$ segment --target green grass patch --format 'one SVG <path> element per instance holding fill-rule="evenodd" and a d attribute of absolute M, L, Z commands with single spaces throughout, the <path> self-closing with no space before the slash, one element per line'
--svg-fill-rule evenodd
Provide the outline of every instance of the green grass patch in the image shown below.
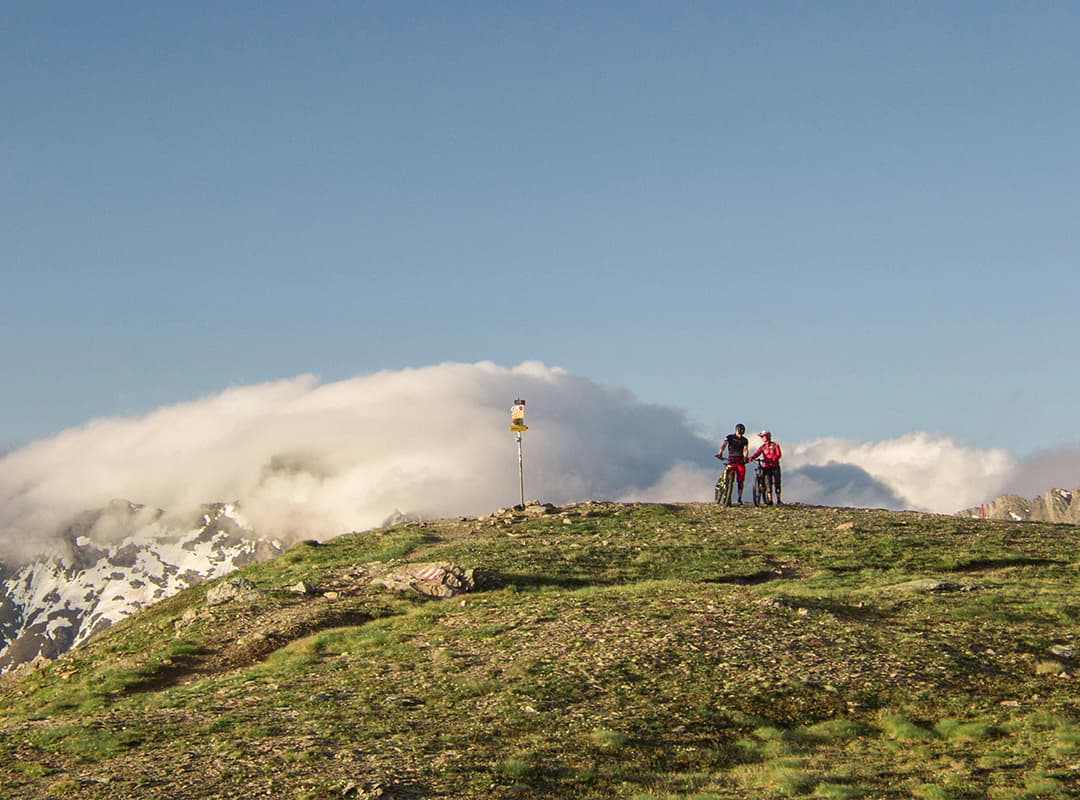
<path fill-rule="evenodd" d="M 884 733 L 891 738 L 901 740 L 927 740 L 935 738 L 935 732 L 902 714 L 885 714 L 880 717 L 879 722 Z"/>
<path fill-rule="evenodd" d="M 977 742 L 993 738 L 999 735 L 999 731 L 993 725 L 978 721 L 966 721 L 955 719 L 947 719 L 939 722 L 934 726 L 934 731 L 943 738 L 955 741 Z"/>
<path fill-rule="evenodd" d="M 843 784 L 828 782 L 827 781 L 818 784 L 814 789 L 812 796 L 818 798 L 825 798 L 825 800 L 855 800 L 864 796 L 867 792 L 859 787 Z"/>
<path fill-rule="evenodd" d="M 623 733 L 606 729 L 602 729 L 592 732 L 592 741 L 596 746 L 606 750 L 616 750 L 625 747 L 629 741 L 629 737 Z"/>
<path fill-rule="evenodd" d="M 537 773 L 536 768 L 527 761 L 521 758 L 506 758 L 499 766 L 499 771 L 504 775 L 516 781 L 524 781 L 532 779 Z"/>
<path fill-rule="evenodd" d="M 811 741 L 826 742 L 832 742 L 853 739 L 873 734 L 873 730 L 868 726 L 855 720 L 844 718 L 823 721 L 800 729 L 796 733 L 801 737 Z"/>
<path fill-rule="evenodd" d="M 1024 787 L 1028 794 L 1037 798 L 1051 798 L 1056 799 L 1069 797 L 1065 792 L 1066 788 L 1064 782 L 1054 775 L 1043 771 L 1036 771 L 1025 775 Z"/>
<path fill-rule="evenodd" d="M 41 778 L 54 773 L 54 771 L 45 765 L 35 761 L 17 761 L 11 764 L 11 768 L 16 772 L 27 778 Z"/>
<path fill-rule="evenodd" d="M 911 791 L 911 796 L 920 800 L 953 800 L 956 796 L 954 792 L 950 788 L 936 784 L 925 783 L 914 786 Z"/>
<path fill-rule="evenodd" d="M 1055 737 L 1054 752 L 1061 756 L 1068 756 L 1080 753 L 1080 725 L 1076 725 L 1066 722 L 1064 722 L 1055 729 Z"/>
<path fill-rule="evenodd" d="M 65 725 L 48 729 L 33 731 L 27 737 L 31 743 L 45 750 L 56 748 L 73 756 L 79 761 L 96 762 L 108 758 L 137 745 L 140 741 L 139 735 L 133 732 L 104 730 L 100 728 L 77 725 Z"/>
<path fill-rule="evenodd" d="M 771 794 L 783 797 L 791 797 L 809 793 L 819 782 L 814 775 L 804 769 L 802 760 L 789 758 L 769 759 L 762 764 L 740 766 L 732 770 L 732 774 L 739 786 L 746 790 Z"/>

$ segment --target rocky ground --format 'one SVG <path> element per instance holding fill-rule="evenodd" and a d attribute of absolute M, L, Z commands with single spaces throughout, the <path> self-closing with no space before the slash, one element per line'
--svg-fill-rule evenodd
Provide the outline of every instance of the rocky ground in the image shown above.
<path fill-rule="evenodd" d="M 278 559 L 177 596 L 135 616 L 59 660 L 31 665 L 0 683 L 0 797 L 151 798 L 345 797 L 548 798 L 926 797 L 1065 798 L 1080 792 L 1080 636 L 1080 529 L 1070 525 L 992 522 L 908 513 L 803 507 L 722 509 L 715 506 L 588 503 L 559 509 L 540 505 L 481 518 L 418 523 L 296 546 Z"/>

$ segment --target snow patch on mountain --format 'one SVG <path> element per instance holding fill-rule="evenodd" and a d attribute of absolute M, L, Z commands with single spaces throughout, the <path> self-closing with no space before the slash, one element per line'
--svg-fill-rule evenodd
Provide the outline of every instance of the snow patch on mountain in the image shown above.
<path fill-rule="evenodd" d="M 218 504 L 202 507 L 199 519 L 185 522 L 167 519 L 165 513 L 122 501 L 113 501 L 108 507 L 79 515 L 65 530 L 55 553 L 14 568 L 0 567 L 0 672 L 39 656 L 54 657 L 145 606 L 163 600 L 192 585 L 230 573 L 240 566 L 275 556 L 283 550 L 280 542 L 262 540 L 255 534 L 234 504 Z"/>

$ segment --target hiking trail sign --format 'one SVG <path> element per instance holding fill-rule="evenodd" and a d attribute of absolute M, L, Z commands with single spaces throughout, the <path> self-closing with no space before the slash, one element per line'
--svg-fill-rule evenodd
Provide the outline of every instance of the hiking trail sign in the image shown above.
<path fill-rule="evenodd" d="M 519 484 L 520 492 L 520 508 L 525 509 L 523 470 L 522 443 L 522 432 L 528 429 L 525 423 L 525 401 L 519 398 L 515 400 L 511 410 L 511 423 L 510 430 L 515 433 L 518 452 Z"/>

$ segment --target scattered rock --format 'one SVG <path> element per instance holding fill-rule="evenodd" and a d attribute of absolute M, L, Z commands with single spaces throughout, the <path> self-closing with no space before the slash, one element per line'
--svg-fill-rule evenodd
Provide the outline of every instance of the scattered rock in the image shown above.
<path fill-rule="evenodd" d="M 855 527 L 855 522 L 849 521 L 836 525 L 834 530 L 840 531 L 853 530 Z"/>
<path fill-rule="evenodd" d="M 297 594 L 308 595 L 317 593 L 317 590 L 312 586 L 304 581 L 299 581 L 298 583 L 288 588 L 290 591 Z"/>
<path fill-rule="evenodd" d="M 1055 675 L 1059 677 L 1067 677 L 1066 665 L 1057 660 L 1044 660 L 1038 662 L 1035 666 L 1035 673 L 1038 675 Z"/>
<path fill-rule="evenodd" d="M 1054 645 L 1048 648 L 1048 653 L 1056 658 L 1068 661 L 1075 660 L 1077 650 L 1074 646 Z"/>
<path fill-rule="evenodd" d="M 176 629 L 190 625 L 200 618 L 201 614 L 198 608 L 194 607 L 189 607 L 175 624 Z"/>
<path fill-rule="evenodd" d="M 263 593 L 252 581 L 241 578 L 233 578 L 211 587 L 206 594 L 206 606 L 215 606 L 230 603 L 249 603 L 261 599 Z"/>
<path fill-rule="evenodd" d="M 759 601 L 759 605 L 768 608 L 776 608 L 793 609 L 797 608 L 797 604 L 785 597 L 774 596 L 766 597 Z"/>

